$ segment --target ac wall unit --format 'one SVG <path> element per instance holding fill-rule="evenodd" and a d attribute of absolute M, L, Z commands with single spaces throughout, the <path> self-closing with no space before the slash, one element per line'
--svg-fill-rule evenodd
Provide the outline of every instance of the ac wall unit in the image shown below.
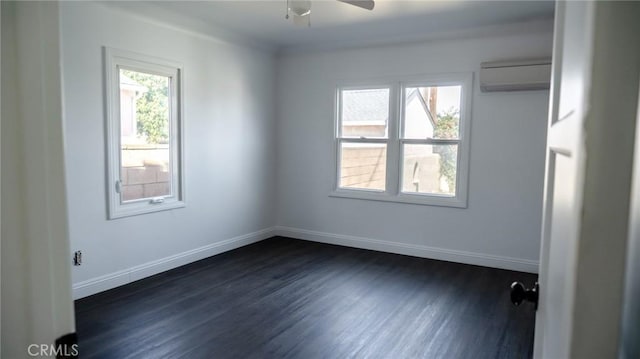
<path fill-rule="evenodd" d="M 479 74 L 480 87 L 482 92 L 509 91 L 536 90 L 540 90 L 549 89 L 550 85 L 551 69 L 551 58 L 540 58 L 536 59 L 516 60 L 487 62 L 481 63 L 481 68 Z"/>

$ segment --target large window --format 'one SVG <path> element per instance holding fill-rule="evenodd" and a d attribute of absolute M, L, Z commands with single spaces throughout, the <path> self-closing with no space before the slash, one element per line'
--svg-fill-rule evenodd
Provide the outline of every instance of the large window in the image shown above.
<path fill-rule="evenodd" d="M 184 206 L 184 193 L 182 159 L 182 151 L 181 80 L 182 70 L 180 65 L 167 61 L 113 49 L 105 49 L 105 64 L 107 102 L 107 122 L 109 219 L 175 208 Z"/>
<path fill-rule="evenodd" d="M 470 106 L 471 74 L 449 74 L 391 81 L 375 81 L 365 84 L 337 86 L 336 99 L 336 179 L 334 196 L 458 207 L 467 207 L 468 135 Z"/>

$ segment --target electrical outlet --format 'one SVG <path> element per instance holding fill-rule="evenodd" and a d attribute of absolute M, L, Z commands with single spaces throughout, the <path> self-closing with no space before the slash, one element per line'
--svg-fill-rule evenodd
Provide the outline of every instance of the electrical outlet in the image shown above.
<path fill-rule="evenodd" d="M 80 251 L 75 251 L 73 257 L 73 265 L 76 266 L 80 266 L 82 263 L 82 252 Z"/>

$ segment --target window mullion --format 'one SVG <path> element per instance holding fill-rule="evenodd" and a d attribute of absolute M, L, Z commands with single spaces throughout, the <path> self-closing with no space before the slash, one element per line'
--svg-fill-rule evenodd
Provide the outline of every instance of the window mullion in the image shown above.
<path fill-rule="evenodd" d="M 400 160 L 400 147 L 399 143 L 400 123 L 402 109 L 401 92 L 401 88 L 399 84 L 394 84 L 391 88 L 390 95 L 389 118 L 389 127 L 388 134 L 389 142 L 387 150 L 387 167 L 386 192 L 391 195 L 397 195 L 399 192 L 400 173 L 401 169 Z"/>

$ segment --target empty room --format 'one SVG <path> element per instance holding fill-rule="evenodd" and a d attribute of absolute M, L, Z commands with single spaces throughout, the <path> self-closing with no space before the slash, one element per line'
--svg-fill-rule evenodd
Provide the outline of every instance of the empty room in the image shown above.
<path fill-rule="evenodd" d="M 1 1 L 2 312 L 1 358 L 558 358 L 640 358 L 640 139 L 639 112 L 640 64 L 640 2 L 594 1 L 356 0 L 165 1 Z"/>

